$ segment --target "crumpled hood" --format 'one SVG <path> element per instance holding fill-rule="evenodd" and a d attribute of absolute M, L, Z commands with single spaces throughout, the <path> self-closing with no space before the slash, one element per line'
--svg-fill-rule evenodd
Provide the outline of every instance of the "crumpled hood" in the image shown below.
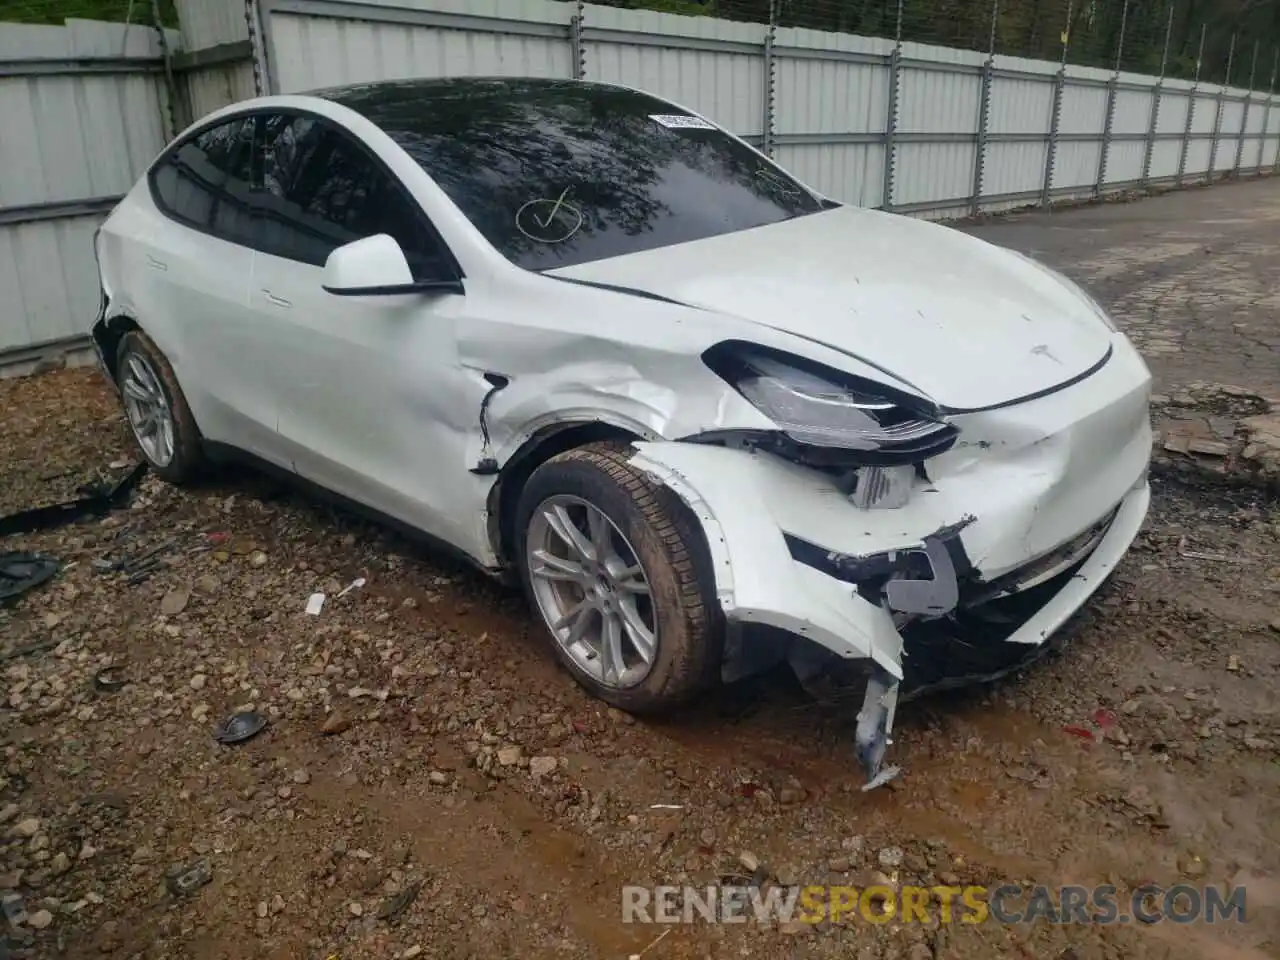
<path fill-rule="evenodd" d="M 554 275 L 632 288 L 792 333 L 854 356 L 893 375 L 946 408 L 968 410 L 1010 402 L 1054 388 L 1086 373 L 1103 359 L 1111 345 L 1111 333 L 1079 294 L 1024 258 L 945 226 L 858 208 L 844 207 L 763 227 L 550 271 Z"/>

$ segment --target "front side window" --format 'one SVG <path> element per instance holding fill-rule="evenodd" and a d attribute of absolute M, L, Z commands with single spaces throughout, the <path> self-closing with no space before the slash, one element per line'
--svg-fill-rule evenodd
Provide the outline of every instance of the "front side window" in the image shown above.
<path fill-rule="evenodd" d="M 203 229 L 208 229 L 228 188 L 229 181 L 237 178 L 243 170 L 236 164 L 247 158 L 254 124 L 253 118 L 240 117 L 204 131 L 180 144 L 158 163 L 151 176 L 153 195 L 162 210 L 176 219 Z M 240 193 L 246 184 L 239 184 Z"/>
<path fill-rule="evenodd" d="M 573 81 L 470 80 L 442 84 L 427 90 L 421 82 L 383 83 L 338 91 L 332 98 L 372 120 L 418 162 L 489 242 L 514 263 L 532 270 L 561 267 L 748 229 L 823 210 L 825 202 L 729 134 L 652 96 L 630 90 Z"/>
<path fill-rule="evenodd" d="M 321 267 L 333 249 L 375 234 L 387 233 L 398 241 L 416 277 L 437 277 L 444 256 L 415 201 L 352 137 L 316 117 L 281 115 L 263 119 L 262 175 L 263 187 L 259 196 L 259 250 Z"/>

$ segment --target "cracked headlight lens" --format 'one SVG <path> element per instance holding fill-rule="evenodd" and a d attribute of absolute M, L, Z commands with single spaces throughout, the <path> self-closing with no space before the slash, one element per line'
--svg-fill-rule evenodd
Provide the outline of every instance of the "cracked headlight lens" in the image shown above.
<path fill-rule="evenodd" d="M 807 360 L 754 345 L 727 342 L 710 349 L 705 358 L 709 366 L 732 385 L 791 440 L 803 446 L 867 454 L 863 461 L 869 464 L 917 462 L 948 448 L 959 431 L 941 419 L 938 410 L 921 398 Z"/>

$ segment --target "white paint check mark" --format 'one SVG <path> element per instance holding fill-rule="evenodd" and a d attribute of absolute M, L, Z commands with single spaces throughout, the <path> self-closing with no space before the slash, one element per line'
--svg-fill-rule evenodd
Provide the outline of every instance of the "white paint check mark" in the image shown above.
<path fill-rule="evenodd" d="M 545 219 L 541 218 L 534 214 L 533 217 L 538 226 L 544 228 L 548 227 L 564 203 L 566 197 L 570 190 L 567 186 L 554 203 L 551 210 Z"/>

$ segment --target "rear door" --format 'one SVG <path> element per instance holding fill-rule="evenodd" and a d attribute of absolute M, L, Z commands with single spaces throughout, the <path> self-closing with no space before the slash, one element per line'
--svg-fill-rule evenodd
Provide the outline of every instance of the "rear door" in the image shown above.
<path fill-rule="evenodd" d="M 148 181 L 155 210 L 137 214 L 135 222 L 126 225 L 132 241 L 126 245 L 134 262 L 128 275 L 136 279 L 129 293 L 140 323 L 157 342 L 173 366 L 205 439 L 234 445 L 278 463 L 275 400 L 257 356 L 255 323 L 248 300 L 253 251 L 246 243 L 251 229 L 249 203 L 253 178 L 250 164 L 255 117 L 241 116 L 198 132 L 173 148 L 152 170 Z"/>

